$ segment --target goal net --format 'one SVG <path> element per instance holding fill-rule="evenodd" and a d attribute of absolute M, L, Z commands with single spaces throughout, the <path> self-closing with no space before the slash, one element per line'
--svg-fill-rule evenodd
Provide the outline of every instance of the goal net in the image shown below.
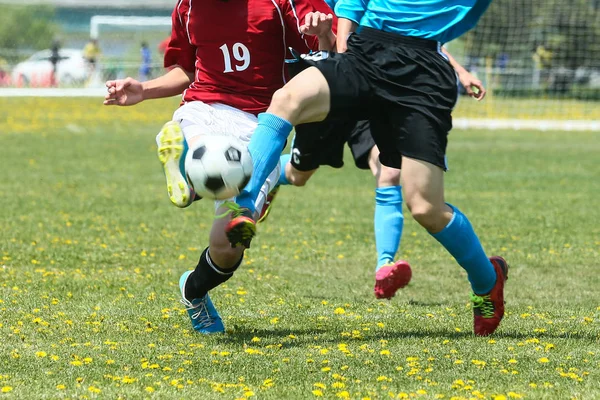
<path fill-rule="evenodd" d="M 90 19 L 90 39 L 96 39 L 102 55 L 101 61 L 90 80 L 89 86 L 103 85 L 104 80 L 122 78 L 128 76 L 147 79 L 163 74 L 163 56 L 165 41 L 169 38 L 171 30 L 171 16 L 160 17 L 95 15 Z M 142 50 L 143 45 L 147 50 Z"/>
<path fill-rule="evenodd" d="M 459 101 L 455 114 L 455 126 L 552 129 L 587 129 L 600 130 L 600 44 L 600 0 L 494 0 L 476 28 L 446 46 L 456 59 L 481 80 L 489 91 L 488 97 L 480 104 L 463 97 Z"/>

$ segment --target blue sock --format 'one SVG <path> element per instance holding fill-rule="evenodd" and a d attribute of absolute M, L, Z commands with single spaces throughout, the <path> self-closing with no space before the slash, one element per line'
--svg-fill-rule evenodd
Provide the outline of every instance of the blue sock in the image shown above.
<path fill-rule="evenodd" d="M 496 273 L 493 266 L 487 257 L 483 249 L 479 240 L 466 216 L 455 207 L 448 204 L 454 211 L 452 219 L 442 231 L 431 235 L 440 242 L 466 271 L 473 290 L 476 294 L 488 294 L 496 283 Z"/>
<path fill-rule="evenodd" d="M 280 156 L 281 171 L 279 179 L 277 184 L 280 185 L 290 185 L 290 184 L 286 176 L 285 169 L 286 171 L 286 165 L 290 162 L 291 156 L 291 154 L 285 154 Z"/>
<path fill-rule="evenodd" d="M 291 123 L 273 114 L 267 113 L 261 113 L 258 117 L 258 125 L 251 138 L 248 148 L 253 160 L 253 172 L 249 182 L 236 198 L 236 202 L 241 206 L 247 208 L 254 213 L 255 210 L 255 202 L 262 186 L 265 182 L 268 176 L 277 165 L 281 153 L 285 145 L 286 140 L 293 127 Z"/>
<path fill-rule="evenodd" d="M 402 211 L 402 199 L 401 186 L 392 186 L 390 187 L 380 187 L 375 190 L 375 198 L 376 202 L 374 217 L 375 242 L 378 255 L 377 270 L 387 263 L 393 261 L 399 246 L 403 228 L 404 217 Z"/>

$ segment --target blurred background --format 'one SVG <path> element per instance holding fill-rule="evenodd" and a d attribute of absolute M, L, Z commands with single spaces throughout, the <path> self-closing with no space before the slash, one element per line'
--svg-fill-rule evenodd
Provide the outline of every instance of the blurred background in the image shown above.
<path fill-rule="evenodd" d="M 477 28 L 447 46 L 457 59 L 486 85 L 491 93 L 486 105 L 474 115 L 460 108 L 458 116 L 495 118 L 585 120 L 598 120 L 598 102 L 600 98 L 600 0 L 494 0 Z M 3 10 L 0 16 L 0 86 L 22 88 L 35 87 L 89 88 L 102 87 L 105 80 L 130 76 L 143 80 L 162 74 L 162 57 L 170 29 L 170 14 L 177 0 L 0 0 Z M 56 77 L 51 73 L 56 64 Z"/>

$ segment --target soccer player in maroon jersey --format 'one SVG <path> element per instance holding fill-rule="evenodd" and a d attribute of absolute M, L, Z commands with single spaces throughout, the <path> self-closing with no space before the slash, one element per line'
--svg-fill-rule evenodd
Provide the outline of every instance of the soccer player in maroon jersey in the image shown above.
<path fill-rule="evenodd" d="M 142 83 L 131 78 L 106 82 L 108 90 L 104 104 L 126 106 L 136 104 L 144 100 L 174 96 L 183 93 L 181 106 L 175 111 L 172 121 L 166 123 L 157 136 L 159 158 L 164 168 L 170 200 L 178 207 L 188 207 L 196 197 L 179 165 L 187 149 L 201 134 L 232 134 L 247 143 L 257 124 L 257 114 L 266 111 L 274 92 L 285 84 L 287 77 L 285 63 L 289 46 L 305 53 L 315 50 L 330 50 L 337 40 L 332 30 L 334 15 L 323 0 L 179 0 L 172 14 L 172 34 L 165 52 L 164 66 L 171 69 L 161 77 Z M 182 298 L 195 330 L 202 333 L 224 332 L 223 323 L 207 292 L 228 280 L 243 261 L 244 246 L 232 248 L 224 232 L 230 218 L 214 219 L 208 246 L 202 253 L 195 270 L 184 272 L 179 281 Z M 260 210 L 268 192 L 273 188 L 279 176 L 279 166 L 272 173 L 257 201 L 256 210 Z M 221 214 L 227 211 L 222 202 L 215 202 L 216 213 Z"/>

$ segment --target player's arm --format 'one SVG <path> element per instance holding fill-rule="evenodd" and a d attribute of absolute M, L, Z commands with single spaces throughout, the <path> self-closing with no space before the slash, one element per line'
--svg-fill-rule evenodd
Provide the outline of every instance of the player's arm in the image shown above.
<path fill-rule="evenodd" d="M 337 35 L 336 48 L 338 53 L 344 53 L 347 49 L 347 40 L 351 33 L 355 31 L 358 25 L 357 23 L 351 20 L 344 18 L 339 18 L 337 28 Z"/>
<path fill-rule="evenodd" d="M 455 70 L 461 83 L 469 96 L 479 101 L 483 99 L 486 94 L 486 90 L 481 81 L 474 76 L 468 71 L 459 63 L 454 58 L 447 50 L 445 47 L 442 47 L 442 52 L 447 56 L 450 63 Z"/>
<path fill-rule="evenodd" d="M 106 84 L 108 91 L 104 101 L 104 105 L 114 105 L 127 106 L 137 104 L 145 100 L 169 97 L 179 95 L 188 87 L 193 80 L 193 73 L 188 72 L 177 66 L 159 78 L 144 82 L 140 82 L 130 77 L 125 79 L 109 81 Z"/>
<path fill-rule="evenodd" d="M 324 50 L 332 50 L 335 45 L 336 37 L 332 27 L 338 22 L 325 0 L 301 0 L 291 1 L 283 0 L 281 4 L 283 15 L 287 29 L 286 41 L 288 45 L 301 53 L 308 53 L 309 51 Z"/>
<path fill-rule="evenodd" d="M 336 3 L 335 12 L 338 18 L 337 33 L 337 41 L 336 45 L 337 51 L 341 53 L 347 51 L 347 40 L 350 34 L 355 31 L 366 10 L 367 6 L 368 0 L 340 0 Z"/>
<path fill-rule="evenodd" d="M 333 32 L 332 25 L 334 17 L 331 13 L 326 14 L 317 11 L 306 14 L 304 24 L 300 26 L 300 32 L 305 35 L 317 36 L 318 44 L 318 49 L 321 50 L 330 51 L 334 49 L 336 42 L 336 36 Z"/>

